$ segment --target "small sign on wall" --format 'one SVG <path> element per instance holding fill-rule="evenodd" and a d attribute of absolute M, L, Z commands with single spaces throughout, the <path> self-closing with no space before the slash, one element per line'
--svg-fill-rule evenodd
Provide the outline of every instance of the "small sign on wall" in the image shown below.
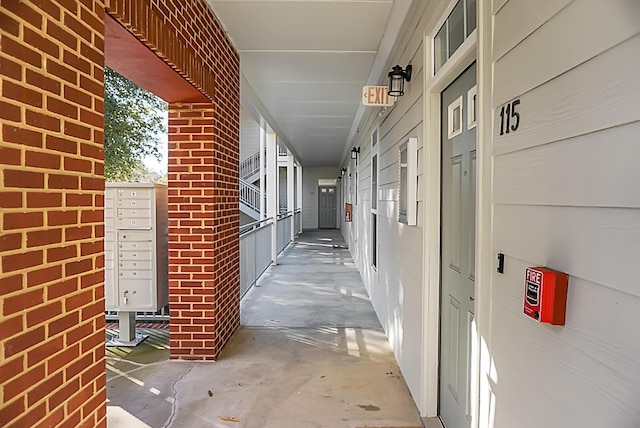
<path fill-rule="evenodd" d="M 346 203 L 345 206 L 345 222 L 347 223 L 352 222 L 352 204 L 350 203 Z"/>
<path fill-rule="evenodd" d="M 388 94 L 388 90 L 387 86 L 364 86 L 362 93 L 362 104 L 366 106 L 391 106 L 395 103 Z"/>

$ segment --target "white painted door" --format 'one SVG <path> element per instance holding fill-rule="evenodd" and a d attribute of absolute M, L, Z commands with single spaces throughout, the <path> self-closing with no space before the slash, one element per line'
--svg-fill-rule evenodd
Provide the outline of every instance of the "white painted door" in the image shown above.
<path fill-rule="evenodd" d="M 475 238 L 476 152 L 476 130 L 474 124 L 475 104 L 476 67 L 474 63 L 442 93 L 442 230 L 441 253 L 441 293 L 439 411 L 441 419 L 446 428 L 458 428 L 469 427 L 471 423 L 470 384 L 471 337 L 474 316 Z"/>
<path fill-rule="evenodd" d="M 318 190 L 319 198 L 319 228 L 336 228 L 337 210 L 337 203 L 336 186 L 320 186 Z"/>

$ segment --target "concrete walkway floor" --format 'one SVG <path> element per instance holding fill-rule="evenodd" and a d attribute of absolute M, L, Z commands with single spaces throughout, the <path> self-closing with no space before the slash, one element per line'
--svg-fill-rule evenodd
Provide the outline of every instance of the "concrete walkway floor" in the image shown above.
<path fill-rule="evenodd" d="M 241 312 L 242 324 L 216 362 L 184 362 L 168 360 L 168 330 L 145 330 L 151 337 L 136 348 L 107 348 L 108 427 L 241 427 L 254 428 L 421 427 L 419 415 L 369 300 L 359 274 L 347 249 L 333 247 L 345 245 L 338 230 L 305 232 L 279 259 L 279 265 L 271 267 L 242 301 Z"/>

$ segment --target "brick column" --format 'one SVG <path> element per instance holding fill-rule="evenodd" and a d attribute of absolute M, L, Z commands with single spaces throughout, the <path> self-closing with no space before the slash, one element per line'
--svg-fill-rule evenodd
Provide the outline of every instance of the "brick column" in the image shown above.
<path fill-rule="evenodd" d="M 174 103 L 170 105 L 169 120 L 169 277 L 170 312 L 170 354 L 172 359 L 207 360 L 215 359 L 224 344 L 239 325 L 239 294 L 238 181 L 238 162 L 237 147 L 229 147 L 225 140 L 216 136 L 213 104 Z"/>
<path fill-rule="evenodd" d="M 103 6 L 101 1 L 30 2 L 14 0 L 0 3 L 0 383 L 0 427 L 67 426 L 106 426 L 104 343 L 103 236 L 103 47 L 104 43 Z"/>

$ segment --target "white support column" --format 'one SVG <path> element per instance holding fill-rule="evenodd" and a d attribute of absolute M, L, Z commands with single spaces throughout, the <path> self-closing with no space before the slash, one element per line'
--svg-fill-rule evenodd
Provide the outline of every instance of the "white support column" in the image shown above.
<path fill-rule="evenodd" d="M 296 209 L 302 210 L 303 188 L 302 167 L 300 163 L 296 169 L 297 175 L 296 185 L 297 185 L 296 191 L 297 195 L 297 205 Z M 301 233 L 302 231 L 302 211 L 299 216 L 301 216 L 299 230 L 296 232 Z"/>
<path fill-rule="evenodd" d="M 274 133 L 268 133 L 266 141 L 267 151 L 266 155 L 267 159 L 266 184 L 267 206 L 267 217 L 272 219 L 273 222 L 272 227 L 272 263 L 277 265 L 277 224 L 278 202 L 278 194 L 277 190 L 278 184 L 278 179 L 276 134 Z"/>
<path fill-rule="evenodd" d="M 291 240 L 292 242 L 296 234 L 295 227 L 295 222 L 294 189 L 294 156 L 288 150 L 287 163 L 287 211 L 292 212 L 291 222 Z"/>
<path fill-rule="evenodd" d="M 265 190 L 266 186 L 265 181 L 265 160 L 266 162 L 265 153 L 265 146 L 266 142 L 267 134 L 264 128 L 260 127 L 260 156 L 259 160 L 260 164 L 260 199 L 259 203 L 260 209 L 260 215 L 259 219 L 263 221 L 266 217 L 265 194 L 266 194 Z"/>

